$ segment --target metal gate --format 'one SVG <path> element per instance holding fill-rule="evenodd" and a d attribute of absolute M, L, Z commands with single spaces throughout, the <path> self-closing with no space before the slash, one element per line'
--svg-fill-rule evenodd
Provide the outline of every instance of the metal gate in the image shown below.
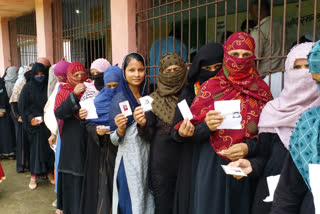
<path fill-rule="evenodd" d="M 262 11 L 265 6 L 265 0 L 256 0 L 256 9 L 259 23 L 253 24 L 250 12 L 252 0 L 143 0 L 138 3 L 136 24 L 137 28 L 137 40 L 138 50 L 146 57 L 148 64 L 148 72 L 150 79 L 156 78 L 153 69 L 157 68 L 155 61 L 157 57 L 166 53 L 169 49 L 173 49 L 180 54 L 191 64 L 192 58 L 199 48 L 209 42 L 219 42 L 223 44 L 226 39 L 232 32 L 243 31 L 250 32 L 256 26 L 258 41 L 256 45 L 256 63 L 258 68 L 267 60 L 268 64 L 266 72 L 270 76 L 274 72 L 284 71 L 284 63 L 287 53 L 294 43 L 298 43 L 304 39 L 315 41 L 320 31 L 320 6 L 317 0 L 269 0 L 269 12 L 270 26 L 268 30 L 270 33 L 269 38 L 264 38 L 260 28 L 261 24 Z M 270 54 L 262 56 L 261 51 L 262 49 L 261 44 L 262 39 L 269 39 L 269 44 Z M 273 53 L 276 48 L 274 42 L 275 40 L 281 42 L 281 50 L 279 54 Z M 273 66 L 275 60 L 280 60 L 280 65 L 276 70 Z M 279 38 L 275 38 L 275 33 L 280 33 Z M 269 78 L 269 85 L 271 85 L 271 78 Z M 282 86 L 283 84 L 283 73 L 282 75 Z M 282 27 L 275 29 L 278 26 Z"/>
<path fill-rule="evenodd" d="M 111 33 L 110 10 L 110 2 L 105 0 L 56 0 L 52 3 L 53 25 L 54 58 L 56 62 L 65 57 L 69 61 L 77 61 L 83 63 L 88 69 L 93 61 L 98 58 L 105 58 L 111 62 Z"/>

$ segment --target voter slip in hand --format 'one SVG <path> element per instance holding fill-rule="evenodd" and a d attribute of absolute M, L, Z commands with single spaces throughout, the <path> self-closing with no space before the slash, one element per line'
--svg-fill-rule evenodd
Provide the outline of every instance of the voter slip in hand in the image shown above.
<path fill-rule="evenodd" d="M 247 176 L 243 171 L 241 168 L 237 167 L 233 167 L 225 165 L 221 165 L 221 166 L 226 174 L 230 175 L 241 176 L 245 176 L 245 177 Z"/>
<path fill-rule="evenodd" d="M 191 120 L 193 117 L 192 113 L 185 99 L 181 101 L 181 102 L 177 104 L 180 111 L 184 119 L 188 118 L 186 119 Z"/>
<path fill-rule="evenodd" d="M 220 126 L 217 127 L 217 129 L 242 129 L 241 123 L 242 119 L 240 108 L 240 100 L 230 100 L 226 101 L 216 101 L 214 104 L 214 106 L 215 110 L 221 112 L 221 116 L 222 115 L 225 117 L 223 121 Z"/>
<path fill-rule="evenodd" d="M 122 113 L 127 117 L 132 115 L 132 111 L 130 106 L 129 101 L 125 101 L 120 103 L 119 104 L 120 108 Z"/>
<path fill-rule="evenodd" d="M 94 103 L 94 99 L 88 99 L 83 101 L 82 102 L 81 100 L 80 105 L 82 109 L 86 109 L 88 112 L 88 114 L 86 118 L 84 119 L 97 119 L 98 117 Z"/>
<path fill-rule="evenodd" d="M 146 96 L 139 98 L 141 106 L 142 107 L 144 112 L 147 112 L 152 110 L 152 106 L 153 98 L 149 96 Z"/>

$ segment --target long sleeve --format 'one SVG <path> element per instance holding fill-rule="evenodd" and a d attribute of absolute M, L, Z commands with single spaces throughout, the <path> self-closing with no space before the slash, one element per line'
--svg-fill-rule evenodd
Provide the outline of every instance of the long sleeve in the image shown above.
<path fill-rule="evenodd" d="M 194 136 L 185 138 L 179 135 L 179 131 L 174 129 L 171 129 L 171 136 L 175 141 L 180 142 L 190 142 L 201 143 L 205 142 L 209 139 L 210 135 L 214 133 L 210 131 L 206 123 L 205 122 L 195 126 Z"/>
<path fill-rule="evenodd" d="M 11 108 L 11 113 L 14 118 L 14 119 L 18 120 L 18 119 L 20 116 L 18 109 L 18 103 L 17 102 L 13 102 L 10 104 Z"/>
<path fill-rule="evenodd" d="M 29 86 L 27 83 L 23 88 L 20 95 L 18 103 L 18 108 L 21 113 L 22 120 L 26 123 L 30 123 L 31 121 L 31 120 L 36 116 L 31 113 L 32 105 L 29 101 L 30 100 L 29 95 Z"/>
<path fill-rule="evenodd" d="M 145 126 L 143 127 L 142 127 L 139 125 L 137 125 L 138 129 L 138 134 L 148 142 L 151 142 L 155 134 L 156 129 L 155 124 L 156 126 L 156 116 L 150 111 L 145 113 L 146 121 L 147 121 Z"/>
<path fill-rule="evenodd" d="M 305 196 L 308 191 L 308 188 L 304 182 L 302 177 L 296 167 L 289 153 L 285 161 L 278 185 L 275 192 L 272 207 L 270 214 L 295 214 L 299 213 L 300 207 Z M 309 213 L 307 210 L 305 213 Z"/>
<path fill-rule="evenodd" d="M 264 170 L 265 165 L 271 153 L 272 147 L 274 145 L 273 143 L 275 139 L 273 138 L 277 137 L 277 134 L 271 133 L 262 133 L 260 134 L 259 135 L 259 142 L 257 142 L 256 146 L 255 151 L 252 151 L 250 155 L 251 156 L 253 157 L 248 158 L 252 166 L 253 170 L 253 172 L 249 175 L 254 176 L 261 176 Z"/>
<path fill-rule="evenodd" d="M 58 119 L 65 119 L 73 117 L 77 112 L 80 109 L 79 100 L 73 93 L 70 93 L 70 94 L 65 101 L 62 102 L 60 106 L 56 109 L 55 114 Z"/>

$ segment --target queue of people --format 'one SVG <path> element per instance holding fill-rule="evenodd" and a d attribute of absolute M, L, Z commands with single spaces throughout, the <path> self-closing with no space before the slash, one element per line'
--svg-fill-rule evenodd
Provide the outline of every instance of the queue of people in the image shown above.
<path fill-rule="evenodd" d="M 38 188 L 37 180 L 46 177 L 56 186 L 57 200 L 52 204 L 57 207 L 57 213 L 72 214 L 106 213 L 111 214 L 198 214 L 217 213 L 221 214 L 280 213 L 315 213 L 314 193 L 320 190 L 311 188 L 308 164 L 320 164 L 319 142 L 320 68 L 320 41 L 298 44 L 292 48 L 287 57 L 285 66 L 286 74 L 284 88 L 279 96 L 273 99 L 270 89 L 261 76 L 255 62 L 256 45 L 253 37 L 243 31 L 230 35 L 225 44 L 211 43 L 204 45 L 196 54 L 189 69 L 183 57 L 176 53 L 167 53 L 160 58 L 155 90 L 148 95 L 146 63 L 144 57 L 138 53 L 129 53 L 124 59 L 121 68 L 110 63 L 105 59 L 97 59 L 91 65 L 89 78 L 83 64 L 76 62 L 71 63 L 63 60 L 52 66 L 46 58 L 40 58 L 29 67 L 20 69 L 18 73 L 16 68 L 8 69 L 11 83 L 4 78 L 0 78 L 0 153 L 9 158 L 11 152 L 16 152 L 17 172 L 31 171 L 29 186 L 31 190 Z M 240 129 L 219 129 L 227 117 L 216 109 L 215 102 L 237 100 L 240 104 L 239 121 Z M 271 193 L 267 177 L 281 175 L 272 201 L 264 201 Z M 190 109 L 193 118 L 185 118 L 177 104 L 185 100 Z M 239 168 L 246 176 L 226 174 L 221 165 Z M 150 111 L 145 109 L 141 99 L 147 96 L 152 100 Z M 0 164 L 0 183 L 4 175 Z M 96 114 L 92 118 L 92 104 Z M 18 79 L 14 84 L 11 79 Z M 12 69 L 17 76 L 11 74 Z"/>

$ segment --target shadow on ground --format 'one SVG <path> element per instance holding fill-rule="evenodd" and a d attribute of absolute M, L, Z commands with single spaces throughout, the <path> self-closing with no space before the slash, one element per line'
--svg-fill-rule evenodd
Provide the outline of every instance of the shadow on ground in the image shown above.
<path fill-rule="evenodd" d="M 3 168 L 6 178 L 0 185 L 0 213 L 3 214 L 55 214 L 55 208 L 50 204 L 55 200 L 54 185 L 50 184 L 49 180 L 43 180 L 38 182 L 38 187 L 34 190 L 30 190 L 28 186 L 30 178 L 30 173 L 17 173 L 15 169 L 16 169 L 16 164 L 15 160 L 1 160 L 1 164 Z"/>

